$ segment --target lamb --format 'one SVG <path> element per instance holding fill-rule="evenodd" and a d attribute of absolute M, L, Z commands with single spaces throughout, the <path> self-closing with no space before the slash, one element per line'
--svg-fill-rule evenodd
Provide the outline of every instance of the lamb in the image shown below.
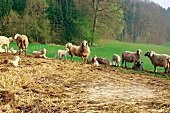
<path fill-rule="evenodd" d="M 144 69 L 142 65 L 143 62 L 139 61 L 138 61 L 136 62 L 135 62 L 133 67 L 132 68 L 136 70 L 140 70 L 144 71 Z"/>
<path fill-rule="evenodd" d="M 170 57 L 166 54 L 158 54 L 153 51 L 149 51 L 151 52 L 144 53 L 146 54 L 144 55 L 149 57 L 151 61 L 154 66 L 154 71 L 156 74 L 157 70 L 156 68 L 157 66 L 164 67 L 164 71 L 165 69 L 164 73 L 167 73 L 169 70 L 169 63 L 167 59 Z"/>
<path fill-rule="evenodd" d="M 55 56 L 56 59 L 57 55 L 60 59 L 63 58 L 65 58 L 66 61 L 67 59 L 66 55 L 69 50 L 67 47 L 66 50 L 58 50 L 58 51 Z"/>
<path fill-rule="evenodd" d="M 10 50 L 11 55 L 12 54 L 16 54 L 20 52 L 18 50 L 14 50 L 13 46 Z"/>
<path fill-rule="evenodd" d="M 3 44 L 5 48 L 5 53 L 8 53 L 9 43 L 13 41 L 13 38 L 12 37 L 8 38 L 4 36 L 0 36 L 0 47 L 1 49 Z"/>
<path fill-rule="evenodd" d="M 46 55 L 47 50 L 45 48 L 39 51 L 42 53 L 37 52 L 39 53 L 34 53 L 36 59 L 37 58 L 47 58 Z"/>
<path fill-rule="evenodd" d="M 99 64 L 97 60 L 97 56 L 96 55 L 92 57 L 88 62 L 88 64 L 90 64 L 94 66 L 94 67 L 99 66 Z"/>
<path fill-rule="evenodd" d="M 134 63 L 140 60 L 140 56 L 142 53 L 143 52 L 139 49 L 138 48 L 137 52 L 134 52 L 126 51 L 122 53 L 122 68 L 125 61 L 125 66 L 127 69 L 126 62 L 133 62 Z"/>
<path fill-rule="evenodd" d="M 14 56 L 14 60 L 10 60 L 9 59 L 8 64 L 12 64 L 10 65 L 17 67 L 18 65 L 19 67 L 18 62 L 22 60 L 21 59 L 19 56 Z"/>
<path fill-rule="evenodd" d="M 88 57 L 90 54 L 90 49 L 86 40 L 84 40 L 81 44 L 80 46 L 73 45 L 73 44 L 68 42 L 66 45 L 66 49 L 67 47 L 69 49 L 69 53 L 71 56 L 71 60 L 73 60 L 73 57 L 76 56 L 81 57 L 83 59 L 84 63 L 86 63 L 88 59 Z"/>
<path fill-rule="evenodd" d="M 41 51 L 33 51 L 32 54 L 34 55 L 38 53 L 41 54 Z"/>
<path fill-rule="evenodd" d="M 114 54 L 112 58 L 112 60 L 115 65 L 116 66 L 120 66 L 120 56 L 116 54 Z"/>
<path fill-rule="evenodd" d="M 21 51 L 25 52 L 25 56 L 26 55 L 27 47 L 29 43 L 27 36 L 18 34 L 17 33 L 14 37 L 14 38 L 16 41 L 19 48 L 19 54 L 21 54 Z"/>

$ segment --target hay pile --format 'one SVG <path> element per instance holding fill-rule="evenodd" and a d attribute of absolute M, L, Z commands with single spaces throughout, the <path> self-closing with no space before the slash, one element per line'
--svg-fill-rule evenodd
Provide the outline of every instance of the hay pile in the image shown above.
<path fill-rule="evenodd" d="M 163 79 L 158 77 L 154 77 L 149 75 L 145 72 L 142 73 L 131 70 L 130 71 L 115 67 L 97 67 L 95 68 L 87 64 L 77 62 L 65 61 L 57 59 L 49 59 L 34 58 L 30 55 L 25 56 L 21 56 L 22 61 L 19 67 L 12 67 L 4 63 L 5 60 L 14 57 L 11 55 L 0 55 L 1 62 L 0 67 L 0 99 L 1 97 L 0 106 L 0 112 L 34 112 L 38 113 L 57 112 L 100 112 L 155 112 L 166 112 L 170 111 L 170 81 L 167 79 Z"/>

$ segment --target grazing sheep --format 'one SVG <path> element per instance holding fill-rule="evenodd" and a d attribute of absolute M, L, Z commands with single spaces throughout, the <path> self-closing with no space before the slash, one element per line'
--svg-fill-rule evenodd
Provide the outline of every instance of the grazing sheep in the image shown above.
<path fill-rule="evenodd" d="M 88 62 L 88 64 L 90 64 L 95 67 L 98 66 L 99 66 L 99 64 L 97 60 L 97 56 L 93 56 Z"/>
<path fill-rule="evenodd" d="M 25 54 L 26 56 L 27 47 L 29 43 L 28 40 L 27 36 L 23 35 L 17 34 L 14 36 L 14 38 L 16 41 L 20 51 L 19 50 L 19 54 L 21 54 L 21 50 L 26 53 Z"/>
<path fill-rule="evenodd" d="M 126 64 L 126 62 L 131 62 L 135 63 L 135 62 L 140 60 L 140 56 L 142 53 L 143 52 L 139 49 L 138 48 L 137 52 L 134 52 L 126 51 L 122 53 L 122 68 L 125 61 L 125 67 L 127 67 Z"/>
<path fill-rule="evenodd" d="M 66 48 L 70 49 L 69 50 L 69 54 L 71 55 L 71 60 L 73 60 L 73 57 L 76 56 L 81 57 L 83 59 L 84 63 L 86 63 L 88 59 L 88 57 L 90 54 L 90 49 L 86 40 L 85 40 L 80 44 L 82 45 L 78 46 L 72 45 L 72 43 L 68 43 L 66 44 Z"/>
<path fill-rule="evenodd" d="M 5 53 L 8 53 L 9 43 L 14 40 L 13 39 L 12 37 L 8 38 L 4 36 L 0 36 L 0 47 L 1 49 L 3 44 L 5 48 Z"/>
<path fill-rule="evenodd" d="M 67 47 L 66 50 L 58 50 L 58 51 L 55 56 L 56 59 L 57 55 L 60 59 L 63 58 L 64 60 L 64 57 L 66 61 L 67 59 L 66 55 L 69 50 Z"/>
<path fill-rule="evenodd" d="M 102 64 L 106 66 L 107 65 L 112 65 L 111 61 L 109 59 L 105 58 L 96 58 L 99 64 Z"/>
<path fill-rule="evenodd" d="M 144 71 L 144 69 L 142 65 L 143 62 L 139 61 L 138 61 L 136 62 L 135 62 L 133 67 L 132 68 L 136 70 L 140 70 Z"/>
<path fill-rule="evenodd" d="M 149 51 L 151 52 L 144 53 L 146 54 L 144 55 L 149 57 L 151 61 L 154 66 L 154 71 L 156 74 L 157 70 L 156 68 L 157 66 L 164 67 L 164 69 L 165 71 L 163 72 L 167 73 L 169 70 L 169 63 L 167 59 L 169 58 L 169 56 L 165 54 L 158 54 L 153 51 Z"/>
<path fill-rule="evenodd" d="M 116 54 L 114 54 L 112 58 L 112 60 L 115 65 L 116 66 L 120 66 L 120 56 Z"/>
<path fill-rule="evenodd" d="M 10 65 L 17 67 L 15 66 L 19 66 L 18 63 L 18 62 L 22 60 L 21 59 L 19 56 L 14 56 L 14 60 L 10 60 L 9 59 L 8 64 L 12 64 Z"/>
<path fill-rule="evenodd" d="M 46 55 L 47 50 L 45 48 L 39 51 L 42 53 L 34 53 L 36 59 L 37 58 L 47 58 Z"/>

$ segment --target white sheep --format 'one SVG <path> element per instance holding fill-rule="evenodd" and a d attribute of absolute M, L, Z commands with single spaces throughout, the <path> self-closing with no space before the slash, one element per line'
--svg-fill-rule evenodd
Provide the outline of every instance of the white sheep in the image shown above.
<path fill-rule="evenodd" d="M 16 67 L 16 66 L 20 66 L 18 64 L 19 61 L 21 61 L 21 58 L 18 56 L 14 56 L 14 60 L 9 60 L 8 64 L 10 64 Z"/>
<path fill-rule="evenodd" d="M 39 54 L 41 54 L 41 51 L 33 51 L 32 54 L 34 55 L 38 53 Z"/>
<path fill-rule="evenodd" d="M 142 53 L 143 52 L 139 49 L 136 51 L 138 52 L 134 52 L 126 51 L 122 53 L 122 68 L 125 61 L 125 67 L 127 67 L 126 64 L 126 62 L 133 62 L 134 63 L 140 60 L 140 56 Z"/>
<path fill-rule="evenodd" d="M 14 50 L 14 48 L 12 47 L 9 52 L 12 54 L 16 54 L 19 53 L 19 50 Z"/>
<path fill-rule="evenodd" d="M 4 53 L 5 52 L 5 48 L 4 50 L 1 46 L 0 49 L 0 53 Z"/>
<path fill-rule="evenodd" d="M 116 66 L 120 66 L 120 56 L 116 54 L 114 54 L 112 58 L 113 64 Z"/>
<path fill-rule="evenodd" d="M 169 66 L 170 68 L 169 64 L 168 60 L 167 60 L 170 56 L 169 56 L 166 54 L 158 54 L 153 51 L 149 51 L 151 52 L 144 53 L 146 54 L 144 55 L 149 57 L 151 61 L 154 66 L 154 71 L 156 74 L 157 70 L 156 68 L 157 66 L 164 67 L 164 70 L 166 71 L 164 71 L 166 74 L 169 70 Z"/>
<path fill-rule="evenodd" d="M 13 39 L 12 37 L 8 38 L 4 36 L 0 36 L 0 47 L 1 49 L 3 44 L 5 48 L 5 53 L 8 53 L 9 43 L 14 40 Z"/>
<path fill-rule="evenodd" d="M 55 56 L 56 59 L 57 55 L 60 59 L 63 58 L 64 60 L 64 57 L 66 61 L 67 59 L 66 55 L 69 50 L 67 47 L 66 50 L 58 50 Z"/>
<path fill-rule="evenodd" d="M 66 49 L 67 47 L 69 49 L 69 53 L 71 56 L 71 60 L 73 60 L 73 57 L 76 56 L 81 57 L 83 59 L 84 63 L 86 63 L 88 59 L 88 57 L 90 54 L 90 49 L 86 40 L 84 40 L 81 44 L 80 46 L 76 46 L 71 43 L 68 42 L 66 45 Z"/>
<path fill-rule="evenodd" d="M 37 58 L 47 58 L 46 55 L 47 50 L 45 48 L 41 50 L 40 49 L 40 53 L 34 53 L 36 59 Z"/>

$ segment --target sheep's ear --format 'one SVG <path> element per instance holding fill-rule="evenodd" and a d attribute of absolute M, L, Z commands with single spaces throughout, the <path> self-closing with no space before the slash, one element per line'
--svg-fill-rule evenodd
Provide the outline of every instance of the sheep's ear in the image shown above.
<path fill-rule="evenodd" d="M 142 61 L 141 63 L 143 63 Z"/>
<path fill-rule="evenodd" d="M 150 57 L 153 57 L 154 55 L 154 53 L 152 51 L 150 54 Z"/>

